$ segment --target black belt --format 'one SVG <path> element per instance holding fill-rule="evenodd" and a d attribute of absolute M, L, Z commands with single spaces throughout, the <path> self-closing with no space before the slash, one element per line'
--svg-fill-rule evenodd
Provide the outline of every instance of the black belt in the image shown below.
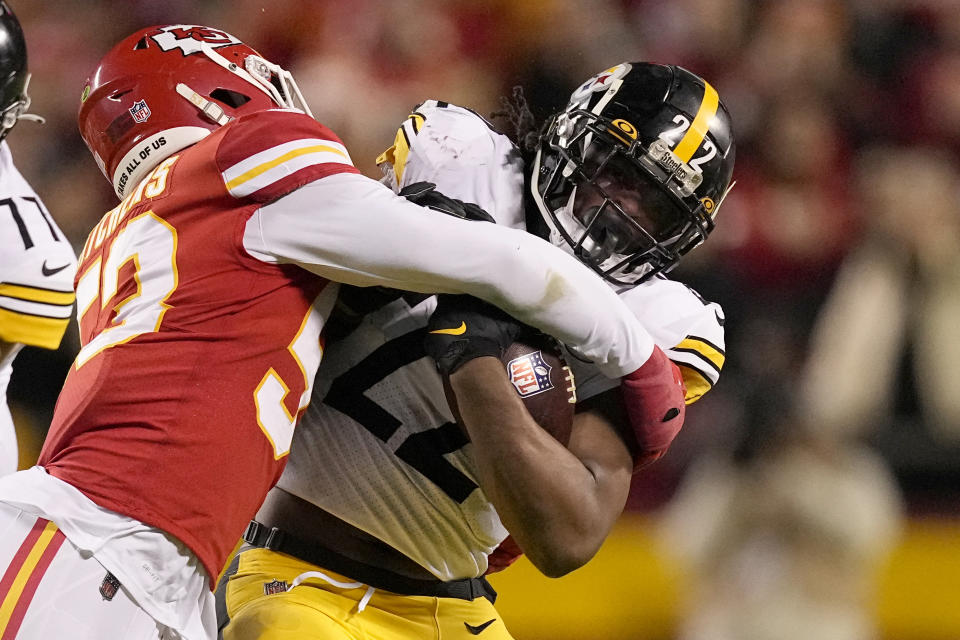
<path fill-rule="evenodd" d="M 401 595 L 457 598 L 469 601 L 481 596 L 494 603 L 497 594 L 485 577 L 460 579 L 451 581 L 423 580 L 403 576 L 384 569 L 364 564 L 321 546 L 298 538 L 276 527 L 270 528 L 252 519 L 243 535 L 243 540 L 250 545 L 286 554 L 345 576 L 373 587 Z"/>

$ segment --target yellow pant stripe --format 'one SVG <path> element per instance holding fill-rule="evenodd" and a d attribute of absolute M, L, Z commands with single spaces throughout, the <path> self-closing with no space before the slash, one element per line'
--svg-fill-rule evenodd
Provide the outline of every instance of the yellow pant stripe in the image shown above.
<path fill-rule="evenodd" d="M 15 608 L 23 593 L 27 583 L 58 530 L 57 525 L 48 521 L 43 530 L 26 557 L 15 577 L 0 606 L 0 636 L 5 632 Z"/>

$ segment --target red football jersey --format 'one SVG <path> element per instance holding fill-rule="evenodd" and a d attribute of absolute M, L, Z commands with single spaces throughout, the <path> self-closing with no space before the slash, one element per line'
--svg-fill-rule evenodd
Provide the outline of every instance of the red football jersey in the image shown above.
<path fill-rule="evenodd" d="M 82 348 L 65 382 L 39 462 L 51 474 L 75 486 L 97 504 L 166 531 L 185 543 L 198 557 L 213 581 L 265 494 L 282 472 L 296 419 L 306 406 L 321 353 L 320 333 L 335 292 L 328 281 L 293 265 L 271 264 L 252 257 L 243 248 L 244 225 L 259 206 L 273 201 L 304 184 L 333 173 L 356 172 L 345 149 L 333 133 L 306 115 L 278 110 L 256 113 L 234 121 L 188 149 L 166 159 L 92 231 L 80 259 L 76 284 Z"/>

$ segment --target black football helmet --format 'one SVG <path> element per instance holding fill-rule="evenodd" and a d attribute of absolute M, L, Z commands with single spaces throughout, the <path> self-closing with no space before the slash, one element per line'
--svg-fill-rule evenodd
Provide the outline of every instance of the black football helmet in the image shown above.
<path fill-rule="evenodd" d="M 540 140 L 532 168 L 531 191 L 554 244 L 570 251 L 611 283 L 628 286 L 673 268 L 682 256 L 705 240 L 714 227 L 715 216 L 730 187 L 735 154 L 730 115 L 712 86 L 698 76 L 680 67 L 637 62 L 620 64 L 594 76 L 575 90 L 565 110 L 553 116 Z"/>
<path fill-rule="evenodd" d="M 21 119 L 30 119 L 42 122 L 42 118 L 24 112 L 29 108 L 30 99 L 27 93 L 30 76 L 27 70 L 27 53 L 25 39 L 19 22 L 6 2 L 0 0 L 0 140 L 4 139 L 11 128 Z"/>

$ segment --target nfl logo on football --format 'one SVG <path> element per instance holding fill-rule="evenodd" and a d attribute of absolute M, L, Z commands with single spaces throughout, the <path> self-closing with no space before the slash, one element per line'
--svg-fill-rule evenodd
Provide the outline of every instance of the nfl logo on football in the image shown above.
<path fill-rule="evenodd" d="M 151 114 L 151 111 L 144 100 L 138 100 L 140 101 L 135 101 L 132 107 L 130 107 L 129 112 L 133 118 L 138 123 L 143 123 L 147 121 Z"/>
<path fill-rule="evenodd" d="M 510 380 L 520 396 L 524 398 L 552 389 L 553 385 L 550 379 L 551 368 L 544 360 L 541 351 L 535 351 L 511 360 L 507 365 Z"/>

